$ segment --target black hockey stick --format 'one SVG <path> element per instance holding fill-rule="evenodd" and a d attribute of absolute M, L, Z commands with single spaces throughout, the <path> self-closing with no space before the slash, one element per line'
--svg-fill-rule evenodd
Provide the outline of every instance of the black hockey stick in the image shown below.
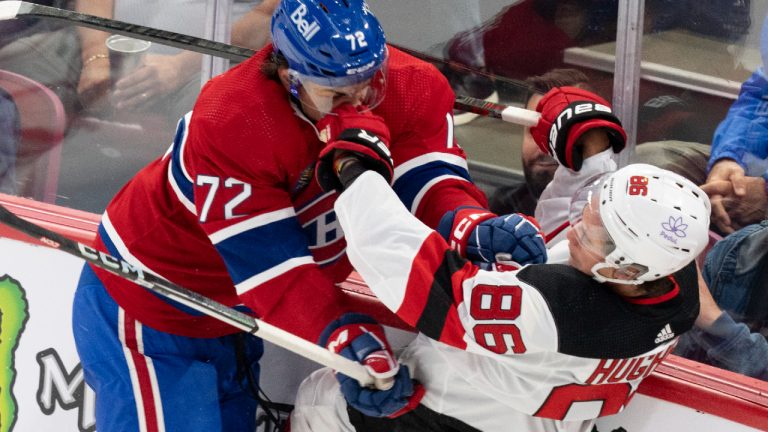
<path fill-rule="evenodd" d="M 253 50 L 196 37 L 100 17 L 21 1 L 0 1 L 0 20 L 4 20 L 27 16 L 58 20 L 90 28 L 159 43 L 183 49 L 236 61 L 242 61 L 255 54 Z M 495 118 L 525 126 L 535 125 L 538 120 L 537 112 L 493 103 L 467 96 L 458 96 L 454 105 L 457 109 Z M 429 56 L 408 48 L 397 46 L 397 48 L 426 61 L 439 63 L 502 80 L 507 79 L 475 70 L 463 65 Z"/>
<path fill-rule="evenodd" d="M 220 320 L 253 335 L 257 336 L 322 365 L 330 367 L 357 380 L 363 385 L 374 385 L 378 388 L 384 389 L 392 383 L 374 379 L 361 364 L 334 353 L 286 331 L 175 284 L 158 276 L 135 267 L 127 262 L 92 248 L 16 216 L 0 204 L 0 223 L 4 224 L 40 241 L 47 246 L 78 257 L 98 267 L 135 283 L 155 293 L 183 304 L 205 314 Z"/>
<path fill-rule="evenodd" d="M 252 56 L 255 52 L 249 49 L 226 44 L 192 36 L 172 32 L 76 12 L 20 1 L 0 1 L 0 20 L 4 20 L 22 17 L 34 17 L 57 20 L 102 31 L 106 31 L 188 50 L 200 53 L 224 58 L 236 61 L 242 61 Z"/>

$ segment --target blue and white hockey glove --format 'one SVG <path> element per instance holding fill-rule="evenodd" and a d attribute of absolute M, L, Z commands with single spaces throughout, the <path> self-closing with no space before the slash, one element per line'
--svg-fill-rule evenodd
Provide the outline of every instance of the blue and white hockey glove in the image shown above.
<path fill-rule="evenodd" d="M 452 248 L 474 263 L 485 269 L 494 268 L 488 264 L 498 263 L 506 265 L 516 265 L 537 264 L 546 262 L 547 252 L 544 240 L 537 222 L 533 218 L 520 214 L 513 214 L 498 216 L 484 209 L 471 207 L 461 207 L 455 210 L 447 212 L 441 219 L 437 230 L 448 242 Z"/>
<path fill-rule="evenodd" d="M 380 390 L 360 386 L 359 381 L 337 372 L 336 377 L 340 384 L 342 394 L 351 406 L 367 416 L 395 418 L 415 408 L 423 396 L 424 390 L 420 384 L 411 380 L 407 366 L 398 364 L 386 340 L 383 328 L 374 320 L 366 315 L 349 313 L 332 322 L 323 332 L 320 338 L 320 344 L 345 357 L 362 364 L 374 378 L 394 380 L 392 387 L 386 390 Z"/>

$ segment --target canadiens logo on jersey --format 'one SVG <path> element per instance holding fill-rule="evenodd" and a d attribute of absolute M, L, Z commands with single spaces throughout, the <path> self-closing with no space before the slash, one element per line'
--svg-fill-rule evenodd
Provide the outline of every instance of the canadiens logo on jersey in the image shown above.
<path fill-rule="evenodd" d="M 338 195 L 334 192 L 319 194 L 300 205 L 295 206 L 297 217 L 307 237 L 309 248 L 315 261 L 321 266 L 325 266 L 335 263 L 345 252 L 346 244 L 340 224 L 333 209 L 333 205 Z M 309 186 L 308 192 L 314 191 L 316 188 Z"/>

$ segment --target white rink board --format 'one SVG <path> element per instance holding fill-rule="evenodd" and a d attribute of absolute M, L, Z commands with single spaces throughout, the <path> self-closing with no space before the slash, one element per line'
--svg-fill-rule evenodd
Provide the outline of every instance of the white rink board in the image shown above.
<path fill-rule="evenodd" d="M 725 419 L 698 411 L 694 409 L 653 398 L 637 393 L 632 399 L 627 409 L 619 414 L 598 419 L 597 425 L 599 432 L 611 432 L 622 427 L 628 432 L 750 432 L 759 430 Z"/>
<path fill-rule="evenodd" d="M 10 417 L 14 420 L 13 431 L 55 431 L 59 432 L 94 431 L 93 394 L 83 381 L 71 331 L 71 303 L 83 261 L 58 251 L 17 241 L 0 238 L 0 290 L 22 290 L 28 305 L 28 317 L 19 337 L 18 346 L 13 353 L 13 360 L 9 365 L 3 364 L 3 378 L 15 373 L 15 379 L 9 393 L 4 388 L 0 389 L 0 407 L 6 407 L 11 396 L 16 402 L 18 410 L 14 413 L 0 410 L 0 431 L 6 432 L 6 422 Z M 755 429 L 679 405 L 639 394 L 634 397 L 628 409 L 618 415 L 601 419 L 598 423 L 599 432 L 613 432 L 621 427 L 627 432 L 687 431 L 698 432 L 730 432 L 755 431 Z M 262 384 L 266 393 L 274 402 L 293 403 L 295 390 L 303 378 L 318 366 L 280 348 L 267 345 L 262 363 Z M 8 350 L 7 338 L 14 332 L 4 327 L 9 323 L 19 319 L 17 305 L 9 305 L 5 294 L 0 305 L 2 349 Z M 410 333 L 390 329 L 389 333 L 393 338 L 393 345 L 401 346 L 410 340 Z M 7 352 L 0 351 L 1 358 L 5 360 Z"/>
<path fill-rule="evenodd" d="M 71 329 L 71 308 L 73 295 L 82 264 L 81 260 L 51 249 L 0 238 L 0 286 L 6 298 L 9 290 L 21 289 L 26 298 L 28 319 L 21 332 L 11 365 L 3 364 L 3 374 L 15 374 L 15 380 L 10 390 L 17 405 L 17 412 L 0 412 L 9 418 L 2 418 L 2 430 L 6 432 L 6 421 L 15 421 L 12 431 L 76 431 L 93 430 L 94 418 L 93 391 L 86 391 L 81 372 L 72 374 L 80 370 Z M 2 320 L 0 330 L 0 337 L 5 343 L 11 335 L 6 326 L 9 320 L 19 320 L 18 311 L 5 300 L 1 306 Z M 0 404 L 8 403 L 10 394 L 5 389 L 0 389 Z M 49 366 L 47 375 L 38 360 L 38 356 Z M 3 360 L 9 347 L 2 343 Z M 9 276 L 19 284 L 4 277 Z M 78 425 L 79 416 L 83 422 Z"/>

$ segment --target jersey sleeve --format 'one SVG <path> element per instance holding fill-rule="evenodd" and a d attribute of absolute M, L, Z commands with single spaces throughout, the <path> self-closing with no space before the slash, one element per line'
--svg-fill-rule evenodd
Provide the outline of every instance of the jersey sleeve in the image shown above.
<path fill-rule="evenodd" d="M 393 188 L 409 210 L 430 227 L 437 227 L 441 217 L 447 212 L 461 206 L 476 206 L 487 208 L 486 196 L 471 182 L 465 154 L 454 138 L 453 109 L 454 94 L 444 77 L 435 68 L 421 66 L 412 71 L 413 78 L 409 81 L 409 102 L 406 106 L 406 123 L 402 131 L 392 137 L 391 149 L 395 163 Z"/>
<path fill-rule="evenodd" d="M 340 222 L 347 236 L 347 252 L 353 265 L 381 301 L 391 310 L 428 337 L 461 349 L 486 354 L 512 355 L 533 350 L 557 350 L 557 336 L 554 321 L 542 296 L 534 289 L 520 282 L 513 272 L 485 272 L 458 256 L 437 233 L 418 220 L 406 210 L 380 175 L 370 172 L 362 175 L 337 200 L 335 207 Z"/>
<path fill-rule="evenodd" d="M 565 233 L 569 226 L 569 215 L 571 198 L 576 191 L 592 179 L 601 174 L 616 170 L 616 163 L 613 158 L 612 150 L 608 149 L 586 159 L 580 171 L 574 171 L 562 166 L 557 167 L 553 179 L 547 186 L 538 200 L 535 211 L 535 217 L 544 233 L 548 248 L 553 246 L 565 239 Z"/>
<path fill-rule="evenodd" d="M 199 225 L 216 249 L 228 271 L 239 298 L 264 320 L 314 342 L 324 327 L 340 313 L 342 302 L 339 291 L 313 260 L 306 237 L 298 220 L 275 152 L 261 150 L 253 145 L 260 141 L 251 128 L 239 128 L 216 124 L 204 118 L 193 124 L 188 132 L 181 124 L 171 156 L 169 179 L 181 200 L 186 200 L 187 209 L 196 214 Z M 313 311 L 309 313 L 299 313 L 295 311 Z"/>
<path fill-rule="evenodd" d="M 738 97 L 729 110 L 727 115 L 717 128 L 712 141 L 711 155 L 707 169 L 708 172 L 716 162 L 722 159 L 731 159 L 737 162 L 746 170 L 749 164 L 749 160 L 755 158 L 765 160 L 768 156 L 768 147 L 764 144 L 768 136 L 768 113 L 766 98 L 768 94 L 768 81 L 764 75 L 764 71 L 760 69 L 752 74 L 750 78 L 743 83 Z M 762 172 L 758 174 L 748 172 L 748 175 L 762 175 Z"/>

